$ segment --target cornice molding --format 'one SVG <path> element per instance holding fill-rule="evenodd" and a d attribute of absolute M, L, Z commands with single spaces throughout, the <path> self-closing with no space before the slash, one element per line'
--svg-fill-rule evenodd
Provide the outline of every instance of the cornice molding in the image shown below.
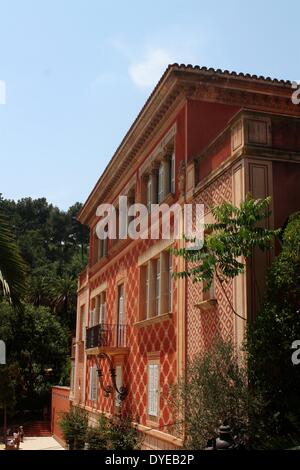
<path fill-rule="evenodd" d="M 95 186 L 86 202 L 78 215 L 78 220 L 83 223 L 88 223 L 98 202 L 102 202 L 110 193 L 113 187 L 119 183 L 142 152 L 163 121 L 176 109 L 176 105 L 184 98 L 191 98 L 220 103 L 240 106 L 275 113 L 279 113 L 296 116 L 300 116 L 300 106 L 295 106 L 291 100 L 292 91 L 291 82 L 287 81 L 281 81 L 252 75 L 211 69 L 174 64 L 169 66 L 119 146 L 107 167 Z"/>

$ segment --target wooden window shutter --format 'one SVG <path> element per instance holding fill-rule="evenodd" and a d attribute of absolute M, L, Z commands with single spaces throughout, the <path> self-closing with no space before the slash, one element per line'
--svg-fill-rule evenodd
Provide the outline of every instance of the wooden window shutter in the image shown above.
<path fill-rule="evenodd" d="M 161 294 L 160 313 L 163 314 L 168 312 L 169 310 L 169 284 L 168 280 L 169 272 L 169 253 L 167 252 L 162 252 L 160 257 L 161 275 Z"/>
<path fill-rule="evenodd" d="M 116 384 L 119 391 L 122 386 L 122 381 L 123 383 L 122 376 L 122 365 L 116 365 Z M 115 402 L 115 406 L 119 406 L 121 405 L 121 401 L 118 396 L 117 392 L 116 391 Z"/>
<path fill-rule="evenodd" d="M 159 369 L 159 365 L 157 364 L 149 364 L 148 367 L 148 413 L 149 415 L 157 417 L 158 415 L 158 381 L 159 375 L 158 373 Z"/>

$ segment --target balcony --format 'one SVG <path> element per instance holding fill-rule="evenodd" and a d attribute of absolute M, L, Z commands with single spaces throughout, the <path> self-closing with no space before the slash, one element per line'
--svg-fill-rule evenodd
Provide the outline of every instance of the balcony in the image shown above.
<path fill-rule="evenodd" d="M 127 325 L 123 324 L 107 324 L 101 323 L 86 329 L 86 350 L 93 350 L 97 353 L 102 352 L 106 352 L 112 354 L 126 353 L 127 349 Z"/>

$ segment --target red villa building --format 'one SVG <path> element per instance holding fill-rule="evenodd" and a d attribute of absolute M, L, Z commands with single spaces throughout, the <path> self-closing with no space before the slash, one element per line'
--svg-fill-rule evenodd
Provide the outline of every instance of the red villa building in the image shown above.
<path fill-rule="evenodd" d="M 276 227 L 283 225 L 290 213 L 300 209 L 300 107 L 292 103 L 293 90 L 290 82 L 225 71 L 174 64 L 168 67 L 115 153 L 78 215 L 78 220 L 90 227 L 90 255 L 88 265 L 79 277 L 78 290 L 77 325 L 70 398 L 71 404 L 85 408 L 89 413 L 91 423 L 96 421 L 101 411 L 112 415 L 120 405 L 118 391 L 124 394 L 124 404 L 139 421 L 139 429 L 144 434 L 144 449 L 177 449 L 183 442 L 172 433 L 172 415 L 168 398 L 169 386 L 184 374 L 187 358 L 208 347 L 215 335 L 230 336 L 238 347 L 243 338 L 244 322 L 234 315 L 216 281 L 209 293 L 202 293 L 202 287 L 183 279 L 173 280 L 171 272 L 185 269 L 184 260 L 170 256 L 168 249 L 173 243 L 183 246 L 184 241 L 139 239 L 100 241 L 95 232 L 97 221 L 96 210 L 100 203 L 112 203 L 117 208 L 119 195 L 126 195 L 130 202 L 179 204 L 204 203 L 205 222 L 211 221 L 211 207 L 227 200 L 238 205 L 249 191 L 254 197 L 272 196 L 272 216 L 267 223 Z M 245 273 L 226 286 L 227 295 L 237 311 L 250 319 L 255 315 L 264 286 L 264 279 L 271 255 L 256 252 Z M 110 375 L 110 367 L 115 368 L 115 378 Z M 97 369 L 103 370 L 98 378 Z"/>

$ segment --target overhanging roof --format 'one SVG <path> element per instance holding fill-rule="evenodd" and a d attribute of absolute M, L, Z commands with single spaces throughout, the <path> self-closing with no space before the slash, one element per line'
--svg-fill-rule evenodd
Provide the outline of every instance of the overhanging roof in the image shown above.
<path fill-rule="evenodd" d="M 152 132 L 163 117 L 169 107 L 180 93 L 184 92 L 188 95 L 194 87 L 208 87 L 217 86 L 221 87 L 228 93 L 233 90 L 243 92 L 254 92 L 258 94 L 273 95 L 288 99 L 291 95 L 291 81 L 274 79 L 267 77 L 227 71 L 199 66 L 173 64 L 168 66 L 130 128 L 124 137 L 104 171 L 83 206 L 77 217 L 81 223 L 87 223 L 99 203 L 103 201 L 113 186 L 125 173 L 130 163 L 138 153 Z"/>

